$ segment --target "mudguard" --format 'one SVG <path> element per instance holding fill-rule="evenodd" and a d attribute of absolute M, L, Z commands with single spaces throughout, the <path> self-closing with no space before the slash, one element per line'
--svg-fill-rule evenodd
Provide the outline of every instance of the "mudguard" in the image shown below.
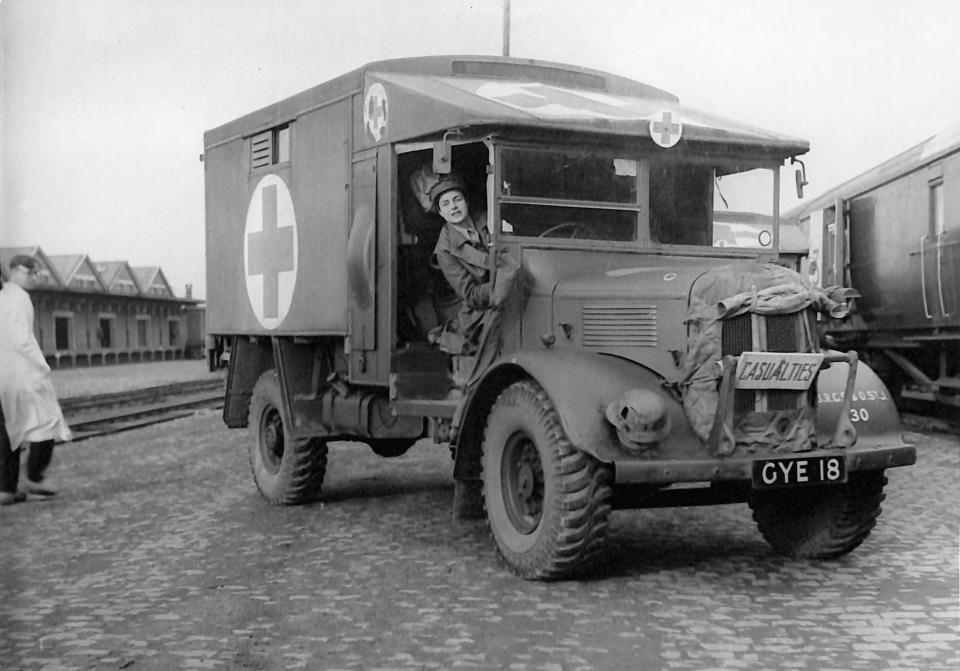
<path fill-rule="evenodd" d="M 609 463 L 625 459 L 636 459 L 621 447 L 614 427 L 605 419 L 604 410 L 608 404 L 622 397 L 626 391 L 639 388 L 656 392 L 664 402 L 673 427 L 670 433 L 658 446 L 658 454 L 676 457 L 703 455 L 703 445 L 690 428 L 681 403 L 663 384 L 663 378 L 637 363 L 614 356 L 573 349 L 547 349 L 540 351 L 518 352 L 501 359 L 488 369 L 468 401 L 460 433 L 467 433 L 482 441 L 483 417 L 496 396 L 507 384 L 518 379 L 531 378 L 542 387 L 554 405 L 567 438 L 577 448 Z"/>
<path fill-rule="evenodd" d="M 849 368 L 847 363 L 834 363 L 820 372 L 817 382 L 817 418 L 816 425 L 819 443 L 824 444 L 828 442 L 841 417 L 841 413 L 845 412 L 857 434 L 852 450 L 862 450 L 874 448 L 904 446 L 900 416 L 891 394 L 879 377 L 867 364 L 859 361 L 849 407 L 845 407 L 845 386 Z M 835 351 L 826 350 L 825 354 L 841 354 Z"/>

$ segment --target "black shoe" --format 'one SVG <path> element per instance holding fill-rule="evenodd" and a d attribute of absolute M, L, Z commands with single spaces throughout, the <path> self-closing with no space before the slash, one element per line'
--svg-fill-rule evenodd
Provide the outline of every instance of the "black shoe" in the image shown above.
<path fill-rule="evenodd" d="M 0 506 L 6 506 L 26 501 L 27 496 L 26 493 L 20 492 L 13 493 L 7 492 L 0 492 Z"/>

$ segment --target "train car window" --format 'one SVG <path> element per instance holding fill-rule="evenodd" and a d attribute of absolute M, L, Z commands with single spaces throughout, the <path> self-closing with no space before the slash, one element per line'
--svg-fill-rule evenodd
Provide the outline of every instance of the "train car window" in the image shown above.
<path fill-rule="evenodd" d="M 930 201 L 931 227 L 937 236 L 944 233 L 945 229 L 943 193 L 943 183 L 941 179 L 930 184 Z"/>

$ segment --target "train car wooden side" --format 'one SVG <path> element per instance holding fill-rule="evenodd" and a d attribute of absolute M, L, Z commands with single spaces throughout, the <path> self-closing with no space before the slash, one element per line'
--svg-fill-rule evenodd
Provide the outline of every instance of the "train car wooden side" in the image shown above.
<path fill-rule="evenodd" d="M 845 322 L 828 322 L 823 331 L 841 347 L 860 349 L 876 366 L 895 395 L 904 389 L 910 396 L 960 406 L 960 125 L 940 134 L 836 188 L 789 215 L 810 232 L 812 277 L 825 286 L 843 283 L 859 291 L 854 318 Z"/>

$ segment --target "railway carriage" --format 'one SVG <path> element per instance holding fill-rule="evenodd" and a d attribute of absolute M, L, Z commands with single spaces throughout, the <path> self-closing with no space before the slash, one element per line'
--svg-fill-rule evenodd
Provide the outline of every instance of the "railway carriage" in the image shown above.
<path fill-rule="evenodd" d="M 811 278 L 825 286 L 833 284 L 850 286 L 858 292 L 851 318 L 842 321 L 826 320 L 822 329 L 839 349 L 857 349 L 872 364 L 895 396 L 911 397 L 960 408 L 960 124 L 932 137 L 785 215 L 810 233 L 811 244 Z"/>

